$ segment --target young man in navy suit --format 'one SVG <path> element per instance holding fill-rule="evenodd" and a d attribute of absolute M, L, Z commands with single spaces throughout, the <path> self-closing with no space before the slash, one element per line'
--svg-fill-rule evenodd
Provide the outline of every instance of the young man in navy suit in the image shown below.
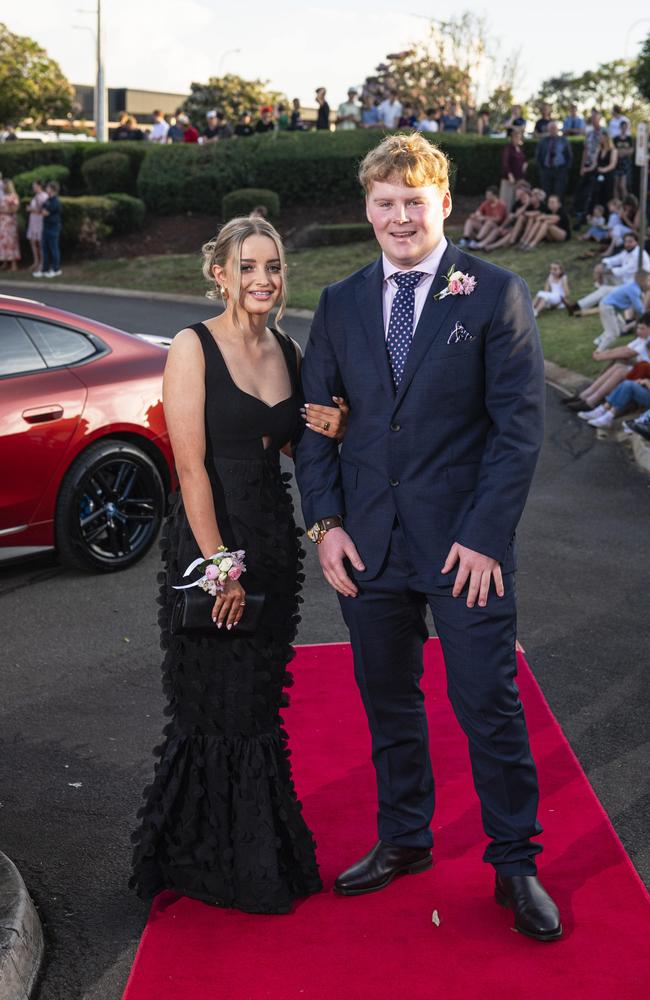
<path fill-rule="evenodd" d="M 514 910 L 516 929 L 539 940 L 554 940 L 563 933 L 557 908 L 536 877 L 538 785 L 516 681 L 515 530 L 524 506 L 543 437 L 544 378 L 542 354 L 527 287 L 518 276 L 460 251 L 444 238 L 444 222 L 451 210 L 447 161 L 442 151 L 417 134 L 389 136 L 366 156 L 359 170 L 369 218 L 383 254 L 376 262 L 323 291 L 301 370 L 306 399 L 327 403 L 335 395 L 346 396 L 350 405 L 348 430 L 339 455 L 337 442 L 307 430 L 298 447 L 296 469 L 309 536 L 316 544 L 325 579 L 337 590 L 354 652 L 355 674 L 368 718 L 378 790 L 378 842 L 367 855 L 338 877 L 335 889 L 345 896 L 381 890 L 397 875 L 423 871 L 431 866 L 434 789 L 421 680 L 426 604 L 431 610 L 445 657 L 450 701 L 468 740 L 474 781 L 489 842 L 483 858 L 496 868 L 495 899 Z"/>

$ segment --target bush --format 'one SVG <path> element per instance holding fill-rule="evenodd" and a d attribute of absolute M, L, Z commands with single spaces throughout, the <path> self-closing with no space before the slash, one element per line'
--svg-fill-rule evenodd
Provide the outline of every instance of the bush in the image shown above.
<path fill-rule="evenodd" d="M 47 167 L 55 164 L 68 167 L 70 174 L 70 183 L 72 188 L 81 183 L 80 168 L 82 161 L 82 148 L 84 144 L 68 142 L 58 143 L 20 141 L 0 144 L 0 171 L 5 178 L 13 178 L 17 175 L 33 170 L 46 171 Z"/>
<path fill-rule="evenodd" d="M 143 228 L 146 212 L 146 206 L 142 200 L 124 193 L 109 193 L 105 196 L 113 203 L 113 209 L 110 219 L 110 224 L 115 235 L 124 234 L 138 230 Z"/>
<path fill-rule="evenodd" d="M 261 188 L 242 188 L 231 192 L 222 198 L 222 215 L 224 222 L 239 216 L 248 216 L 257 206 L 264 206 L 267 210 L 269 221 L 277 221 L 280 213 L 280 201 L 278 196 L 274 191 Z"/>
<path fill-rule="evenodd" d="M 86 186 L 92 195 L 101 195 L 111 192 L 130 192 L 132 185 L 131 167 L 128 156 L 118 152 L 109 152 L 85 160 L 81 169 Z"/>
<path fill-rule="evenodd" d="M 129 162 L 130 180 L 127 193 L 135 194 L 136 190 L 138 177 L 142 164 L 150 152 L 150 145 L 145 141 L 124 142 L 88 143 L 84 145 L 82 152 L 84 164 L 95 158 L 109 154 L 119 154 L 126 157 Z"/>
<path fill-rule="evenodd" d="M 90 249 L 96 249 L 104 239 L 111 235 L 113 230 L 112 223 L 112 217 L 115 210 L 115 202 L 107 197 L 84 196 L 80 197 L 61 197 L 61 210 L 62 224 L 61 241 L 64 246 L 85 246 Z"/>
<path fill-rule="evenodd" d="M 151 211 L 161 214 L 169 214 L 193 211 L 205 214 L 220 214 L 222 197 L 230 191 L 247 184 L 246 174 L 240 167 L 244 145 L 251 140 L 247 139 L 201 146 L 193 144 L 181 144 L 165 146 L 155 146 L 143 162 L 138 179 L 137 192 Z"/>
<path fill-rule="evenodd" d="M 294 237 L 293 244 L 297 247 L 338 246 L 372 239 L 375 234 L 370 224 L 363 222 L 361 223 L 331 224 L 324 225 L 318 224 L 309 225 Z"/>
<path fill-rule="evenodd" d="M 32 194 L 32 185 L 34 181 L 40 181 L 44 183 L 51 181 L 56 181 L 60 185 L 62 190 L 66 190 L 70 175 L 70 171 L 68 167 L 60 164 L 50 164 L 14 175 L 13 180 L 19 197 L 24 198 L 31 198 Z"/>

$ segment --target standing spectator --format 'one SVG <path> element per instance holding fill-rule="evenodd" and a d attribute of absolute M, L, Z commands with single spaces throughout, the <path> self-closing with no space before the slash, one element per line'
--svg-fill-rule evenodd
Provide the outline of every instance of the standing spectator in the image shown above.
<path fill-rule="evenodd" d="M 2 142 L 13 141 L 17 141 L 18 138 L 15 131 L 15 127 L 11 124 L 6 124 L 4 133 L 2 136 Z"/>
<path fill-rule="evenodd" d="M 563 135 L 567 137 L 575 135 L 584 135 L 585 131 L 585 125 L 584 118 L 578 114 L 578 107 L 576 103 L 571 103 L 569 113 L 564 119 L 563 124 Z"/>
<path fill-rule="evenodd" d="M 564 136 L 560 136 L 557 122 L 549 121 L 546 134 L 542 137 L 537 147 L 536 156 L 540 179 L 540 183 L 547 195 L 556 194 L 562 200 L 566 190 L 570 170 L 573 158 L 570 143 Z"/>
<path fill-rule="evenodd" d="M 490 119 L 490 114 L 489 110 L 485 108 L 481 108 L 478 114 L 477 129 L 478 134 L 484 136 L 488 136 L 492 134 L 492 129 Z M 523 126 L 522 131 L 523 133 Z"/>
<path fill-rule="evenodd" d="M 160 110 L 155 110 L 152 115 L 153 119 L 153 124 L 148 137 L 149 141 L 158 144 L 166 144 L 169 130 L 169 126 L 163 114 Z"/>
<path fill-rule="evenodd" d="M 347 94 L 347 101 L 342 102 L 338 107 L 336 121 L 336 131 L 354 130 L 359 127 L 361 120 L 361 107 L 357 100 L 357 90 L 354 88 L 349 88 Z"/>
<path fill-rule="evenodd" d="M 387 130 L 392 130 L 397 129 L 403 109 L 402 105 L 398 98 L 398 93 L 396 89 L 391 89 L 387 98 L 380 104 L 378 109 L 381 122 Z"/>
<path fill-rule="evenodd" d="M 378 98 L 367 95 L 364 100 L 361 115 L 361 127 L 365 129 L 373 129 L 381 127 L 382 122 L 379 110 L 380 102 Z"/>
<path fill-rule="evenodd" d="M 220 140 L 232 138 L 233 133 L 233 129 L 228 121 L 224 112 L 218 110 L 216 120 L 217 138 Z"/>
<path fill-rule="evenodd" d="M 260 118 L 256 123 L 254 130 L 256 134 L 266 134 L 275 130 L 275 122 L 273 118 L 273 109 L 268 106 L 263 106 L 261 110 Z"/>
<path fill-rule="evenodd" d="M 206 125 L 201 134 L 198 141 L 203 144 L 214 143 L 219 139 L 219 133 L 216 110 L 211 110 L 206 113 Z"/>
<path fill-rule="evenodd" d="M 129 114 L 126 124 L 126 131 L 124 138 L 128 141 L 145 141 L 145 134 L 138 126 L 135 116 Z"/>
<path fill-rule="evenodd" d="M 410 101 L 403 104 L 402 114 L 399 120 L 398 125 L 399 128 L 416 128 L 418 125 L 418 118 L 413 105 Z"/>
<path fill-rule="evenodd" d="M 17 266 L 20 259 L 20 251 L 17 216 L 19 208 L 19 199 L 12 180 L 0 181 L 3 189 L 3 196 L 0 202 L 0 260 L 3 269 L 7 269 L 13 272 L 17 270 Z"/>
<path fill-rule="evenodd" d="M 612 199 L 614 184 L 614 173 L 618 160 L 618 154 L 611 138 L 607 131 L 601 130 L 599 137 L 599 144 L 591 198 L 591 204 L 597 202 L 604 205 Z"/>
<path fill-rule="evenodd" d="M 29 218 L 26 235 L 30 243 L 33 258 L 32 267 L 33 273 L 42 273 L 42 250 L 41 246 L 42 238 L 43 220 L 42 209 L 48 197 L 44 189 L 44 185 L 41 180 L 37 180 L 32 183 L 33 196 L 27 208 Z"/>
<path fill-rule="evenodd" d="M 621 199 L 625 198 L 632 184 L 633 172 L 633 160 L 635 149 L 634 139 L 629 132 L 629 124 L 626 118 L 620 121 L 618 135 L 612 138 L 617 154 L 617 162 L 614 172 L 614 196 Z"/>
<path fill-rule="evenodd" d="M 463 132 L 464 120 L 459 105 L 454 102 L 449 102 L 446 111 L 442 116 L 441 123 L 443 132 Z"/>
<path fill-rule="evenodd" d="M 417 130 L 424 132 L 429 132 L 434 133 L 439 131 L 439 123 L 438 119 L 439 115 L 439 110 L 434 107 L 429 107 L 426 112 L 426 117 L 417 123 Z"/>
<path fill-rule="evenodd" d="M 499 195 L 500 200 L 505 204 L 510 213 L 514 198 L 515 186 L 523 178 L 527 165 L 523 145 L 523 134 L 521 129 L 513 128 L 510 133 L 510 139 L 503 151 L 502 158 L 501 181 Z"/>
<path fill-rule="evenodd" d="M 459 242 L 460 247 L 470 246 L 474 248 L 475 244 L 483 240 L 489 241 L 490 235 L 503 224 L 508 213 L 506 206 L 498 197 L 498 190 L 494 185 L 486 188 L 485 199 L 476 211 L 470 215 L 465 224 L 463 232 L 463 236 Z"/>
<path fill-rule="evenodd" d="M 198 131 L 191 123 L 189 118 L 185 112 L 182 112 L 177 119 L 183 130 L 183 142 L 193 144 L 198 143 L 199 135 Z"/>
<path fill-rule="evenodd" d="M 294 98 L 292 102 L 292 109 L 290 117 L 289 130 L 294 131 L 301 131 L 305 130 L 305 124 L 301 112 L 300 98 Z"/>
<path fill-rule="evenodd" d="M 520 105 L 514 105 L 511 109 L 510 115 L 505 121 L 503 127 L 509 137 L 513 129 L 521 129 L 524 133 L 526 126 L 526 120 L 522 115 L 522 110 Z"/>
<path fill-rule="evenodd" d="M 47 200 L 42 207 L 43 219 L 42 241 L 43 259 L 43 276 L 47 278 L 54 278 L 61 274 L 59 245 L 61 228 L 61 209 L 59 197 L 59 186 L 57 182 L 49 181 L 46 186 Z"/>
<path fill-rule="evenodd" d="M 129 123 L 130 115 L 124 110 L 119 117 L 117 126 L 115 127 L 110 135 L 110 139 L 113 141 L 126 141 L 129 137 L 128 133 L 129 131 Z"/>
<path fill-rule="evenodd" d="M 629 118 L 622 113 L 622 108 L 618 105 L 613 105 L 613 115 L 608 126 L 608 132 L 611 139 L 614 140 L 620 135 L 622 125 L 625 124 L 629 130 L 630 123 Z"/>
<path fill-rule="evenodd" d="M 589 129 L 586 133 L 583 148 L 582 159 L 580 169 L 580 179 L 574 197 L 574 213 L 578 229 L 584 221 L 594 202 L 593 197 L 593 190 L 599 152 L 600 135 L 603 130 L 600 113 L 594 109 L 591 114 Z"/>
<path fill-rule="evenodd" d="M 551 120 L 551 106 L 547 103 L 542 103 L 540 106 L 540 117 L 536 122 L 534 128 L 534 133 L 536 138 L 539 138 L 547 133 Z"/>
<path fill-rule="evenodd" d="M 251 115 L 249 111 L 244 111 L 240 114 L 240 118 L 238 123 L 235 127 L 234 133 L 236 137 L 248 137 L 254 134 Z"/>
<path fill-rule="evenodd" d="M 330 117 L 330 107 L 326 99 L 326 87 L 318 87 L 315 93 L 316 99 L 318 106 L 316 125 L 317 130 L 330 130 L 330 125 L 329 119 Z"/>
<path fill-rule="evenodd" d="M 167 135 L 167 143 L 179 143 L 183 142 L 184 129 L 179 120 L 182 110 L 179 108 L 172 117 L 169 129 Z"/>

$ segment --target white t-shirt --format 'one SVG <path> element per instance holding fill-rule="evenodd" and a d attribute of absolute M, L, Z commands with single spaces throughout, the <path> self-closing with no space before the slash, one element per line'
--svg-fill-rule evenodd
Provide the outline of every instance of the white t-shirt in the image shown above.
<path fill-rule="evenodd" d="M 391 102 L 390 99 L 386 99 L 379 105 L 378 110 L 380 117 L 386 128 L 391 129 L 397 128 L 402 112 L 402 105 L 399 101 Z"/>
<path fill-rule="evenodd" d="M 417 129 L 420 131 L 434 133 L 439 131 L 439 123 L 435 120 L 424 119 L 418 122 Z"/>
<path fill-rule="evenodd" d="M 645 362 L 650 363 L 650 346 L 647 339 L 641 337 L 637 337 L 626 346 L 631 350 L 635 351 L 637 356 L 636 359 L 637 362 Z"/>
<path fill-rule="evenodd" d="M 166 142 L 168 132 L 170 127 L 166 121 L 161 120 L 156 122 L 155 122 L 150 131 L 149 136 L 149 141 L 161 144 L 165 144 Z"/>
<path fill-rule="evenodd" d="M 629 128 L 629 119 L 623 115 L 616 116 L 611 119 L 608 128 L 608 133 L 612 139 L 616 138 L 620 133 L 621 123 L 626 122 Z"/>

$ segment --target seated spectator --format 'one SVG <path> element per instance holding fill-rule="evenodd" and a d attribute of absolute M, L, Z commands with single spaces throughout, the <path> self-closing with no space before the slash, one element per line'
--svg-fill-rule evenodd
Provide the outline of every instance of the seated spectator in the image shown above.
<path fill-rule="evenodd" d="M 589 412 L 582 412 L 577 415 L 587 421 L 590 426 L 599 429 L 607 429 L 611 428 L 616 417 L 621 415 L 633 408 L 641 408 L 645 410 L 650 407 L 650 378 L 646 377 L 636 380 L 626 380 L 607 395 L 605 402 Z"/>
<path fill-rule="evenodd" d="M 602 242 L 609 239 L 609 232 L 605 215 L 605 210 L 602 205 L 598 204 L 593 206 L 591 213 L 587 217 L 588 230 L 577 238 L 581 241 L 591 241 Z"/>
<path fill-rule="evenodd" d="M 397 128 L 404 108 L 398 98 L 398 94 L 397 90 L 393 89 L 389 91 L 389 96 L 380 104 L 378 109 L 381 121 L 386 129 L 393 130 Z"/>
<path fill-rule="evenodd" d="M 451 132 L 455 133 L 464 131 L 464 120 L 461 109 L 458 103 L 454 102 L 450 102 L 447 106 L 446 112 L 442 115 L 441 122 L 441 130 L 445 132 Z"/>
<path fill-rule="evenodd" d="M 160 110 L 155 110 L 152 115 L 153 121 L 152 127 L 148 136 L 149 141 L 158 144 L 166 144 L 170 125 L 167 123 L 163 114 Z"/>
<path fill-rule="evenodd" d="M 570 316 L 583 315 L 589 310 L 598 306 L 602 299 L 612 290 L 612 286 L 621 286 L 633 280 L 638 267 L 639 250 L 638 239 L 635 233 L 626 233 L 623 239 L 623 250 L 616 254 L 603 258 L 599 264 L 594 268 L 594 277 L 597 287 L 591 292 L 574 302 L 567 301 L 565 304 Z M 650 273 L 650 257 L 644 249 L 642 257 L 642 270 Z"/>
<path fill-rule="evenodd" d="M 248 137 L 254 135 L 254 130 L 252 124 L 252 118 L 250 112 L 244 110 L 240 115 L 239 120 L 234 130 L 234 135 L 237 137 Z"/>
<path fill-rule="evenodd" d="M 191 144 L 198 143 L 199 134 L 197 129 L 192 125 L 188 116 L 184 111 L 177 118 L 178 123 L 183 127 L 183 142 Z"/>
<path fill-rule="evenodd" d="M 527 167 L 527 163 L 523 147 L 523 131 L 515 128 L 510 131 L 510 139 L 504 148 L 501 161 L 501 180 L 499 194 L 500 199 L 505 203 L 510 212 L 514 199 L 514 194 L 517 183 L 522 180 Z"/>
<path fill-rule="evenodd" d="M 522 110 L 520 105 L 514 105 L 511 110 L 510 114 L 503 124 L 503 127 L 509 137 L 513 129 L 519 129 L 523 132 L 525 132 L 526 124 L 526 120 L 522 115 Z"/>
<path fill-rule="evenodd" d="M 219 134 L 217 120 L 217 114 L 216 110 L 211 110 L 206 113 L 206 126 L 203 130 L 198 141 L 204 144 L 216 142 L 219 138 Z"/>
<path fill-rule="evenodd" d="M 167 143 L 179 143 L 183 141 L 184 129 L 182 123 L 179 122 L 179 118 L 183 111 L 179 108 L 172 117 L 167 135 Z"/>
<path fill-rule="evenodd" d="M 410 102 L 405 102 L 403 105 L 402 114 L 399 120 L 398 127 L 401 128 L 416 128 L 418 125 L 418 118 L 415 112 L 414 105 Z"/>
<path fill-rule="evenodd" d="M 563 302 L 569 293 L 568 278 L 562 265 L 557 262 L 552 262 L 543 289 L 537 292 L 533 300 L 533 310 L 536 318 L 543 309 L 563 308 Z"/>
<path fill-rule="evenodd" d="M 623 427 L 624 433 L 636 433 L 643 437 L 645 440 L 650 441 L 650 408 L 635 419 L 627 420 L 623 421 Z"/>
<path fill-rule="evenodd" d="M 593 352 L 592 356 L 595 361 L 607 363 L 608 367 L 596 380 L 578 394 L 566 398 L 561 401 L 570 409 L 583 414 L 593 411 L 613 389 L 623 381 L 627 379 L 635 380 L 642 377 L 650 377 L 650 312 L 644 312 L 638 320 L 635 339 L 626 345 Z"/>
<path fill-rule="evenodd" d="M 485 240 L 474 248 L 488 252 L 492 250 L 514 245 L 523 231 L 527 222 L 526 213 L 531 207 L 535 208 L 539 206 L 539 199 L 533 195 L 530 185 L 525 181 L 519 181 L 515 189 L 515 198 L 512 209 L 503 224 Z"/>
<path fill-rule="evenodd" d="M 357 100 L 357 92 L 356 88 L 349 88 L 348 91 L 347 101 L 341 103 L 338 108 L 336 122 L 336 127 L 337 131 L 355 130 L 360 125 L 361 119 L 361 107 Z"/>
<path fill-rule="evenodd" d="M 434 107 L 429 107 L 426 111 L 426 117 L 417 122 L 416 128 L 420 131 L 434 133 L 438 132 L 440 127 L 439 122 L 439 118 L 440 114 L 438 109 Z"/>
<path fill-rule="evenodd" d="M 275 131 L 275 122 L 273 118 L 273 109 L 269 106 L 265 106 L 261 108 L 260 118 L 256 123 L 254 130 L 256 134 L 263 134 Z"/>
<path fill-rule="evenodd" d="M 548 211 L 545 192 L 539 188 L 532 188 L 529 203 L 513 232 L 514 234 L 514 244 L 519 243 L 525 246 L 530 240 L 540 220 Z"/>
<path fill-rule="evenodd" d="M 361 127 L 365 129 L 373 129 L 380 128 L 382 124 L 381 116 L 379 110 L 380 100 L 369 95 L 364 98 L 361 116 Z"/>
<path fill-rule="evenodd" d="M 569 215 L 563 207 L 559 195 L 553 194 L 547 199 L 547 212 L 539 215 L 536 223 L 529 236 L 524 235 L 519 248 L 528 252 L 533 250 L 543 241 L 558 243 L 568 241 L 571 236 L 571 227 Z"/>
<path fill-rule="evenodd" d="M 569 114 L 564 118 L 562 131 L 564 136 L 584 135 L 585 131 L 585 121 L 583 117 L 578 114 L 578 109 L 577 104 L 572 103 L 570 107 Z"/>
<path fill-rule="evenodd" d="M 305 123 L 302 117 L 301 110 L 300 99 L 294 98 L 292 102 L 292 108 L 289 125 L 289 130 L 294 131 L 302 131 L 306 129 Z"/>
<path fill-rule="evenodd" d="M 601 335 L 594 340 L 598 350 L 602 351 L 611 346 L 627 330 L 626 313 L 630 310 L 639 318 L 644 312 L 646 307 L 645 298 L 649 276 L 646 271 L 637 271 L 632 281 L 610 290 L 599 304 L 599 311 L 603 328 Z"/>
<path fill-rule="evenodd" d="M 552 194 L 556 194 L 562 200 L 567 187 L 570 169 L 572 164 L 573 156 L 570 144 L 567 138 L 560 136 L 557 122 L 549 120 L 547 124 L 546 132 L 541 138 L 537 147 L 536 156 L 541 186 L 548 197 Z"/>
<path fill-rule="evenodd" d="M 626 118 L 620 121 L 618 134 L 612 139 L 617 153 L 617 162 L 614 171 L 614 195 L 624 200 L 633 182 L 633 170 L 635 147 L 635 142 L 629 131 L 629 123 Z"/>
<path fill-rule="evenodd" d="M 473 249 L 478 248 L 478 244 L 489 237 L 504 221 L 508 213 L 505 204 L 499 200 L 497 187 L 491 186 L 486 189 L 485 198 L 477 210 L 470 215 L 465 224 L 463 232 L 463 236 L 459 242 L 459 246 L 464 247 L 468 245 Z"/>
<path fill-rule="evenodd" d="M 534 134 L 536 138 L 540 138 L 547 133 L 551 120 L 551 106 L 547 103 L 542 103 L 540 106 L 540 117 L 536 122 L 534 128 Z"/>
<path fill-rule="evenodd" d="M 285 131 L 289 129 L 290 119 L 289 114 L 283 102 L 281 102 L 276 105 L 275 113 L 278 129 L 281 131 Z"/>

